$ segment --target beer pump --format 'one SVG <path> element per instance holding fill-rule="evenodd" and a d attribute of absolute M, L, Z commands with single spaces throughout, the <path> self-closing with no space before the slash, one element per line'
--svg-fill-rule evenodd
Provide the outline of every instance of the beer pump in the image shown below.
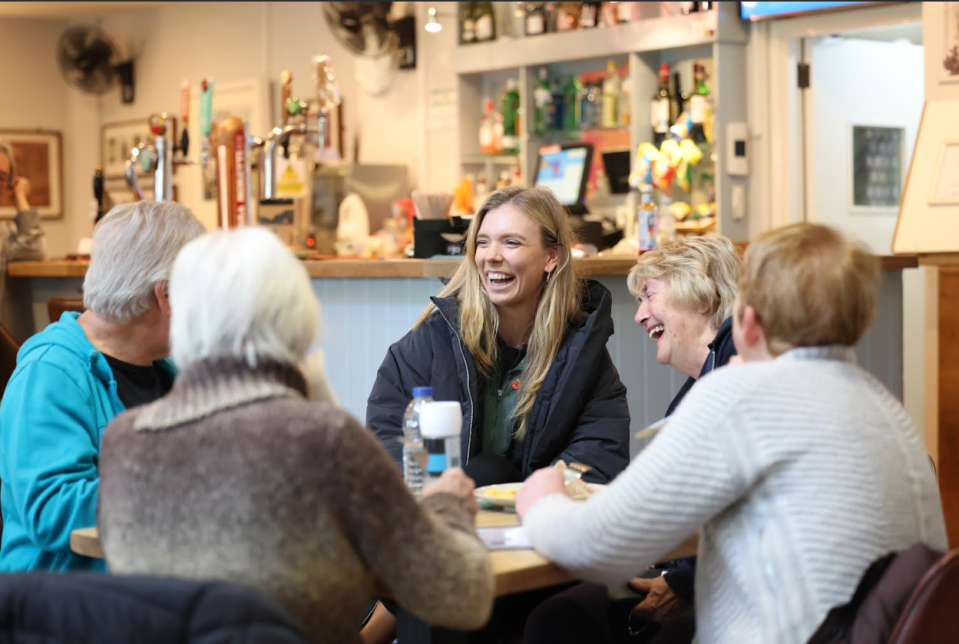
<path fill-rule="evenodd" d="M 173 200 L 173 166 L 196 165 L 196 162 L 186 158 L 189 146 L 188 124 L 189 114 L 189 81 L 184 81 L 180 97 L 182 133 L 179 145 L 166 135 L 172 126 L 171 118 L 164 112 L 154 113 L 149 118 L 149 126 L 153 139 L 152 143 L 141 143 L 131 150 L 131 155 L 126 165 L 125 177 L 137 200 L 143 200 L 145 196 L 137 177 L 138 171 L 154 174 L 154 199 L 158 201 Z M 212 99 L 212 80 L 204 79 L 201 84 L 199 121 L 201 137 L 201 150 L 199 164 L 204 172 L 209 160 L 209 145 Z"/>
<path fill-rule="evenodd" d="M 283 118 L 285 125 L 274 127 L 267 136 L 262 159 L 263 173 L 263 200 L 268 201 L 276 199 L 277 182 L 275 156 L 277 145 L 285 146 L 292 135 L 306 135 L 316 133 L 318 157 L 330 146 L 330 131 L 331 113 L 340 104 L 340 97 L 333 73 L 331 59 L 328 55 L 314 56 L 314 79 L 316 86 L 316 107 L 315 125 L 305 120 L 298 122 L 287 122 L 287 116 Z M 303 111 L 294 108 L 293 112 Z M 291 110 L 287 109 L 285 113 L 289 114 Z M 288 82 L 284 82 L 284 86 L 288 86 Z"/>

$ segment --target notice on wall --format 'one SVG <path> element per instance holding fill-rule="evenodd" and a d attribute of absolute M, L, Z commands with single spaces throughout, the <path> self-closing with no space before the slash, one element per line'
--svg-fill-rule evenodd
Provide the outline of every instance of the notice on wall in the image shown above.
<path fill-rule="evenodd" d="M 959 204 L 959 141 L 951 141 L 944 144 L 940 157 L 936 179 L 933 185 L 933 193 L 930 199 L 930 204 Z"/>
<path fill-rule="evenodd" d="M 457 114 L 457 91 L 452 88 L 432 90 L 429 95 L 427 115 L 427 130 L 452 130 L 456 128 Z"/>
<path fill-rule="evenodd" d="M 306 158 L 297 158 L 285 159 L 279 154 L 276 160 L 276 170 L 277 174 L 276 193 L 279 198 L 298 198 L 307 196 L 306 180 L 309 170 Z"/>

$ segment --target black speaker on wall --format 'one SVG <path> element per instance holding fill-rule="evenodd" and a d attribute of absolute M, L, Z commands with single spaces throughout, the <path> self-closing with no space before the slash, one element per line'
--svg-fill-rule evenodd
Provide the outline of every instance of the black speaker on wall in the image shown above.
<path fill-rule="evenodd" d="M 415 17 L 411 15 L 397 19 L 393 24 L 393 29 L 399 37 L 399 42 L 398 55 L 400 60 L 399 65 L 399 69 L 415 69 L 416 65 L 416 38 Z"/>

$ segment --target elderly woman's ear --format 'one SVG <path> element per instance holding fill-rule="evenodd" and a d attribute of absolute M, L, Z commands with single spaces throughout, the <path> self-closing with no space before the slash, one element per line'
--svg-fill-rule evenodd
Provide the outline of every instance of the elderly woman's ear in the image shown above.
<path fill-rule="evenodd" d="M 321 349 L 318 349 L 306 357 L 300 365 L 300 369 L 306 381 L 307 387 L 307 396 L 310 401 L 317 402 L 329 402 L 333 404 L 339 404 L 336 396 L 325 374 L 323 353 Z"/>

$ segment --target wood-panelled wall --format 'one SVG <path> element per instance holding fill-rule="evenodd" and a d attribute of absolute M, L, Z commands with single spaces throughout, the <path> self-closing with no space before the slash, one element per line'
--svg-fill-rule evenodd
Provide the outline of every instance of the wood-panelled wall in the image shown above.
<path fill-rule="evenodd" d="M 959 266 L 939 267 L 938 330 L 939 377 L 938 406 L 938 446 L 939 482 L 951 548 L 959 547 Z"/>

